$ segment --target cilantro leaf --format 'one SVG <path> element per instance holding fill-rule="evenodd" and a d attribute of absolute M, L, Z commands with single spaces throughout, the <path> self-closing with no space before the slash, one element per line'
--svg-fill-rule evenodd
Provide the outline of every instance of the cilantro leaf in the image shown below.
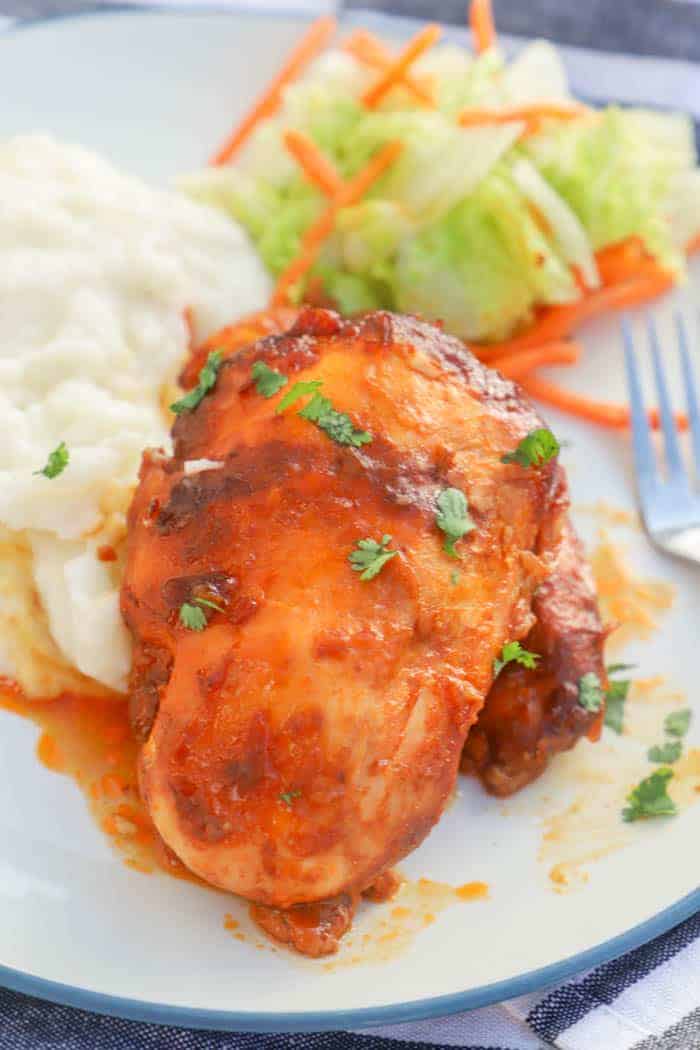
<path fill-rule="evenodd" d="M 307 394 L 314 394 L 319 390 L 322 385 L 322 380 L 312 380 L 310 381 L 297 381 L 287 392 L 276 407 L 275 412 L 279 414 Z"/>
<path fill-rule="evenodd" d="M 293 801 L 301 796 L 301 791 L 298 789 L 293 789 L 287 791 L 281 792 L 278 797 L 280 802 L 284 803 L 287 807 L 291 808 Z"/>
<path fill-rule="evenodd" d="M 299 416 L 312 422 L 338 444 L 358 447 L 371 442 L 372 436 L 367 432 L 355 429 L 351 419 L 347 414 L 334 410 L 331 401 L 316 391 L 310 402 L 299 412 Z"/>
<path fill-rule="evenodd" d="M 520 642 L 516 641 L 512 641 L 504 644 L 500 657 L 494 660 L 494 677 L 498 676 L 501 670 L 510 662 L 515 662 L 528 669 L 534 669 L 540 659 L 540 654 L 534 653 L 522 648 Z"/>
<path fill-rule="evenodd" d="M 68 464 L 70 456 L 69 451 L 64 441 L 61 441 L 57 447 L 49 454 L 46 465 L 41 469 L 34 472 L 35 475 L 42 475 L 49 479 L 53 479 L 62 473 Z"/>
<path fill-rule="evenodd" d="M 683 709 L 671 713 L 667 716 L 664 722 L 664 728 L 666 733 L 671 736 L 679 738 L 684 737 L 688 730 L 692 716 L 690 709 Z"/>
<path fill-rule="evenodd" d="M 459 558 L 454 543 L 476 527 L 468 512 L 467 498 L 461 490 L 454 488 L 448 488 L 441 491 L 437 497 L 438 512 L 435 519 L 438 527 L 445 535 L 443 549 L 450 557 Z"/>
<path fill-rule="evenodd" d="M 194 597 L 193 602 L 200 606 L 204 606 L 223 613 L 225 611 L 220 605 L 209 599 L 201 597 Z"/>
<path fill-rule="evenodd" d="M 598 675 L 593 672 L 587 672 L 579 678 L 578 687 L 578 702 L 586 711 L 595 712 L 599 711 L 603 703 L 604 695 Z"/>
<path fill-rule="evenodd" d="M 182 626 L 190 630 L 197 631 L 203 631 L 207 625 L 207 619 L 203 610 L 197 605 L 186 602 L 181 605 L 179 612 L 179 620 Z"/>
<path fill-rule="evenodd" d="M 458 584 L 460 578 L 460 574 L 457 570 L 453 570 L 450 575 L 450 583 L 454 586 Z"/>
<path fill-rule="evenodd" d="M 271 368 L 262 360 L 258 360 L 252 365 L 251 374 L 258 394 L 266 398 L 271 398 L 276 394 L 285 386 L 288 381 L 287 377 L 281 373 Z"/>
<path fill-rule="evenodd" d="M 386 563 L 396 555 L 399 551 L 387 549 L 392 539 L 390 535 L 384 534 L 379 543 L 372 539 L 367 538 L 357 541 L 356 548 L 349 556 L 353 571 L 360 572 L 360 580 L 368 581 L 376 577 Z"/>
<path fill-rule="evenodd" d="M 628 679 L 610 680 L 606 696 L 606 708 L 604 718 L 604 724 L 618 734 L 622 734 L 624 721 L 624 708 L 632 681 Z M 634 665 L 620 664 L 613 664 L 606 668 L 608 676 L 624 671 L 631 670 Z"/>
<path fill-rule="evenodd" d="M 552 432 L 546 428 L 537 428 L 529 433 L 526 437 L 521 440 L 515 450 L 501 457 L 501 463 L 516 463 L 523 467 L 539 467 L 545 464 L 555 457 L 560 451 L 560 444 Z"/>
<path fill-rule="evenodd" d="M 661 767 L 653 772 L 650 776 L 642 780 L 627 796 L 626 800 L 629 804 L 622 812 L 623 821 L 632 822 L 641 819 L 675 815 L 677 811 L 676 805 L 667 792 L 667 785 L 673 776 L 673 770 L 667 767 Z"/>
<path fill-rule="evenodd" d="M 681 756 L 683 746 L 681 740 L 676 740 L 672 741 L 666 741 L 661 745 L 655 745 L 648 750 L 647 756 L 650 762 L 668 765 L 675 763 Z"/>
<path fill-rule="evenodd" d="M 223 356 L 222 351 L 216 350 L 209 353 L 206 362 L 199 373 L 197 385 L 180 399 L 169 406 L 171 411 L 177 415 L 196 409 L 206 395 L 216 384 L 218 373 L 223 362 Z"/>
<path fill-rule="evenodd" d="M 634 670 L 637 665 L 621 663 L 607 665 L 606 671 L 609 676 L 626 671 Z"/>

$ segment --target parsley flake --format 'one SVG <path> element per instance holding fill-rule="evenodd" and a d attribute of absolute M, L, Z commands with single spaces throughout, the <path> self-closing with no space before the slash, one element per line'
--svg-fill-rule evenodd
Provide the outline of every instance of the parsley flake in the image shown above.
<path fill-rule="evenodd" d="M 537 428 L 529 433 L 526 437 L 521 440 L 515 450 L 501 457 L 501 463 L 516 463 L 523 467 L 539 467 L 545 464 L 555 457 L 560 451 L 560 444 L 552 432 L 546 428 Z"/>
<path fill-rule="evenodd" d="M 368 581 L 376 577 L 386 563 L 399 553 L 397 550 L 389 550 L 388 547 L 392 540 L 390 535 L 384 534 L 379 543 L 369 538 L 359 540 L 356 545 L 357 549 L 352 551 L 348 557 L 354 571 L 361 573 L 360 580 Z"/>
<path fill-rule="evenodd" d="M 270 398 L 277 394 L 288 382 L 288 378 L 281 373 L 271 368 L 262 360 L 258 360 L 252 365 L 251 373 L 256 389 L 257 393 L 266 398 Z"/>
<path fill-rule="evenodd" d="M 453 570 L 450 575 L 450 582 L 454 587 L 458 584 L 460 578 L 460 574 L 457 570 Z"/>
<path fill-rule="evenodd" d="M 661 745 L 655 745 L 648 750 L 647 755 L 649 762 L 671 765 L 680 758 L 683 747 L 681 740 L 674 740 L 672 741 L 666 741 Z"/>
<path fill-rule="evenodd" d="M 688 708 L 670 713 L 664 721 L 664 728 L 667 735 L 679 738 L 684 737 L 688 730 L 691 719 L 691 712 Z"/>
<path fill-rule="evenodd" d="M 299 411 L 298 415 L 314 424 L 338 444 L 359 447 L 372 441 L 372 434 L 355 428 L 350 417 L 346 413 L 338 412 L 333 406 L 330 400 L 319 393 L 323 380 L 313 380 L 307 382 L 301 381 L 296 383 L 285 395 L 276 408 L 276 412 L 280 413 L 293 404 L 301 397 L 311 393 L 312 398 L 304 408 Z"/>
<path fill-rule="evenodd" d="M 284 804 L 290 809 L 295 799 L 299 798 L 302 792 L 298 789 L 292 789 L 292 790 L 281 792 L 278 797 L 280 802 Z"/>
<path fill-rule="evenodd" d="M 276 407 L 275 412 L 279 414 L 307 394 L 314 394 L 319 390 L 322 385 L 322 380 L 312 380 L 310 381 L 297 381 L 287 392 Z"/>
<path fill-rule="evenodd" d="M 604 694 L 598 675 L 593 672 L 587 672 L 579 678 L 578 687 L 578 703 L 586 710 L 590 712 L 598 712 L 603 704 Z"/>
<path fill-rule="evenodd" d="M 676 815 L 677 811 L 676 805 L 667 792 L 667 785 L 673 776 L 673 770 L 667 767 L 661 767 L 653 772 L 650 776 L 642 780 L 627 796 L 628 805 L 622 812 L 623 821 L 632 822 L 642 819 Z"/>
<path fill-rule="evenodd" d="M 536 668 L 537 662 L 540 658 L 540 654 L 534 653 L 522 648 L 520 642 L 516 641 L 512 641 L 504 644 L 500 657 L 495 659 L 493 664 L 494 676 L 495 678 L 507 664 L 511 662 L 515 662 L 528 669 L 532 669 Z"/>
<path fill-rule="evenodd" d="M 604 718 L 604 724 L 618 734 L 622 734 L 624 721 L 624 711 L 631 683 L 629 679 L 609 680 L 609 685 L 606 695 L 606 706 Z M 614 664 L 607 667 L 607 673 L 609 677 L 614 674 L 633 669 L 634 665 L 622 664 Z"/>
<path fill-rule="evenodd" d="M 461 490 L 454 488 L 448 488 L 441 491 L 436 499 L 438 510 L 435 520 L 438 527 L 445 535 L 443 549 L 450 557 L 460 558 L 454 546 L 456 541 L 476 527 L 468 512 L 467 498 Z"/>
<path fill-rule="evenodd" d="M 199 373 L 197 385 L 180 399 L 169 406 L 171 411 L 177 415 L 196 409 L 208 392 L 215 386 L 220 368 L 223 362 L 223 353 L 219 349 L 209 353 L 206 362 Z"/>
<path fill-rule="evenodd" d="M 69 460 L 69 451 L 64 441 L 61 441 L 57 447 L 49 454 L 46 465 L 41 469 L 34 472 L 35 475 L 42 475 L 49 479 L 53 479 L 62 473 L 68 464 Z"/>
<path fill-rule="evenodd" d="M 329 400 L 319 393 L 315 392 L 310 402 L 299 412 L 299 416 L 312 422 L 338 444 L 359 447 L 372 441 L 372 436 L 368 432 L 357 430 L 354 426 L 351 419 L 347 414 L 336 411 Z"/>
<path fill-rule="evenodd" d="M 207 625 L 207 618 L 202 608 L 197 605 L 186 602 L 181 605 L 179 612 L 179 620 L 182 626 L 190 630 L 197 631 L 203 631 Z"/>
<path fill-rule="evenodd" d="M 190 601 L 182 604 L 179 611 L 179 619 L 181 624 L 189 630 L 200 631 L 204 630 L 208 623 L 203 607 L 210 608 L 218 612 L 223 612 L 225 611 L 221 606 L 209 599 L 202 597 L 193 597 Z"/>

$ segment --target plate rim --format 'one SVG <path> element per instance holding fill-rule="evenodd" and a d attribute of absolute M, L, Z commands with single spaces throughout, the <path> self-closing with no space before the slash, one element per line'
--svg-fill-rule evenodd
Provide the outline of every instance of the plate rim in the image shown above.
<path fill-rule="evenodd" d="M 553 986 L 586 970 L 611 961 L 649 942 L 700 911 L 700 887 L 638 924 L 590 948 L 547 965 L 500 981 L 449 994 L 387 1005 L 339 1010 L 288 1012 L 235 1011 L 184 1006 L 113 995 L 50 979 L 0 964 L 0 986 L 54 1003 L 95 1013 L 135 1021 L 186 1028 L 225 1031 L 260 1032 L 320 1031 L 399 1024 L 470 1011 Z M 11 22 L 0 30 L 0 39 L 56 23 L 108 18 L 126 15 L 137 18 L 145 14 L 172 17 L 184 14 L 212 17 L 234 15 L 260 19 L 283 18 L 308 22 L 317 12 L 300 8 L 265 8 L 260 11 L 249 5 L 209 0 L 204 7 L 192 0 L 184 0 L 166 8 L 156 4 L 117 3 L 76 12 L 56 12 L 46 16 Z M 393 23 L 392 15 L 384 12 L 373 12 L 374 21 Z M 335 12 L 342 18 L 342 9 Z"/>

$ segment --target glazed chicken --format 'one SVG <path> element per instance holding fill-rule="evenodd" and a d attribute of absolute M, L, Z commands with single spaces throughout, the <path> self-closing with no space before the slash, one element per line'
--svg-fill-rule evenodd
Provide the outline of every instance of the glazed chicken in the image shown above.
<path fill-rule="evenodd" d="M 229 354 L 199 405 L 177 416 L 173 456 L 146 452 L 131 511 L 122 611 L 136 643 L 131 682 L 132 721 L 141 740 L 140 788 L 162 838 L 190 869 L 208 882 L 251 899 L 272 935 L 314 953 L 331 950 L 361 892 L 378 893 L 392 866 L 419 844 L 438 820 L 453 789 L 465 741 L 476 722 L 477 744 L 463 760 L 497 793 L 507 793 L 538 774 L 550 754 L 597 730 L 602 716 L 578 705 L 577 680 L 589 671 L 603 679 L 601 630 L 594 599 L 567 517 L 565 480 L 556 458 L 536 468 L 501 459 L 542 423 L 514 385 L 478 363 L 462 343 L 417 320 L 381 313 L 346 322 L 328 310 L 306 309 L 285 334 L 273 334 Z M 521 688 L 516 672 L 504 668 L 493 691 L 494 663 L 506 642 L 530 637 L 543 665 Z M 436 517 L 437 499 L 448 488 L 465 494 L 471 526 L 450 553 Z M 391 553 L 373 577 L 363 579 L 349 558 L 364 539 Z M 307 405 L 319 393 L 342 419 L 323 426 Z M 311 946 L 298 934 L 300 905 L 320 932 Z M 278 374 L 281 386 L 265 388 L 254 379 L 256 361 Z M 184 608 L 198 610 L 197 623 L 182 617 Z M 279 403 L 292 392 L 300 397 L 285 408 Z M 509 747 L 510 722 L 518 729 Z"/>

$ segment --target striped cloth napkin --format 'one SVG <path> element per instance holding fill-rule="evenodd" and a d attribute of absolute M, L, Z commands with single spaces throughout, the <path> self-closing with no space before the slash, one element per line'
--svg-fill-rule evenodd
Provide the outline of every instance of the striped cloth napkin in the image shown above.
<path fill-rule="evenodd" d="M 100 1016 L 0 989 L 0 1050 L 249 1050 L 412 1050 L 449 1047 L 483 1050 L 700 1050 L 700 913 L 642 947 L 559 986 L 490 1007 L 450 1017 L 353 1032 L 269 1034 L 199 1032 Z M 561 43 L 575 93 L 592 101 L 609 101 L 685 109 L 700 123 L 700 5 L 662 0 L 495 0 L 497 19 L 505 45 L 518 47 L 518 37 L 545 35 Z M 405 19 L 408 32 L 411 16 L 463 25 L 465 0 L 349 0 L 345 15 L 356 23 L 371 24 L 388 10 Z M 13 20 L 97 6 L 72 0 L 0 0 L 0 30 Z M 332 0 L 260 0 L 260 6 L 318 11 L 332 7 Z M 256 7 L 256 0 L 247 0 L 246 7 Z"/>

